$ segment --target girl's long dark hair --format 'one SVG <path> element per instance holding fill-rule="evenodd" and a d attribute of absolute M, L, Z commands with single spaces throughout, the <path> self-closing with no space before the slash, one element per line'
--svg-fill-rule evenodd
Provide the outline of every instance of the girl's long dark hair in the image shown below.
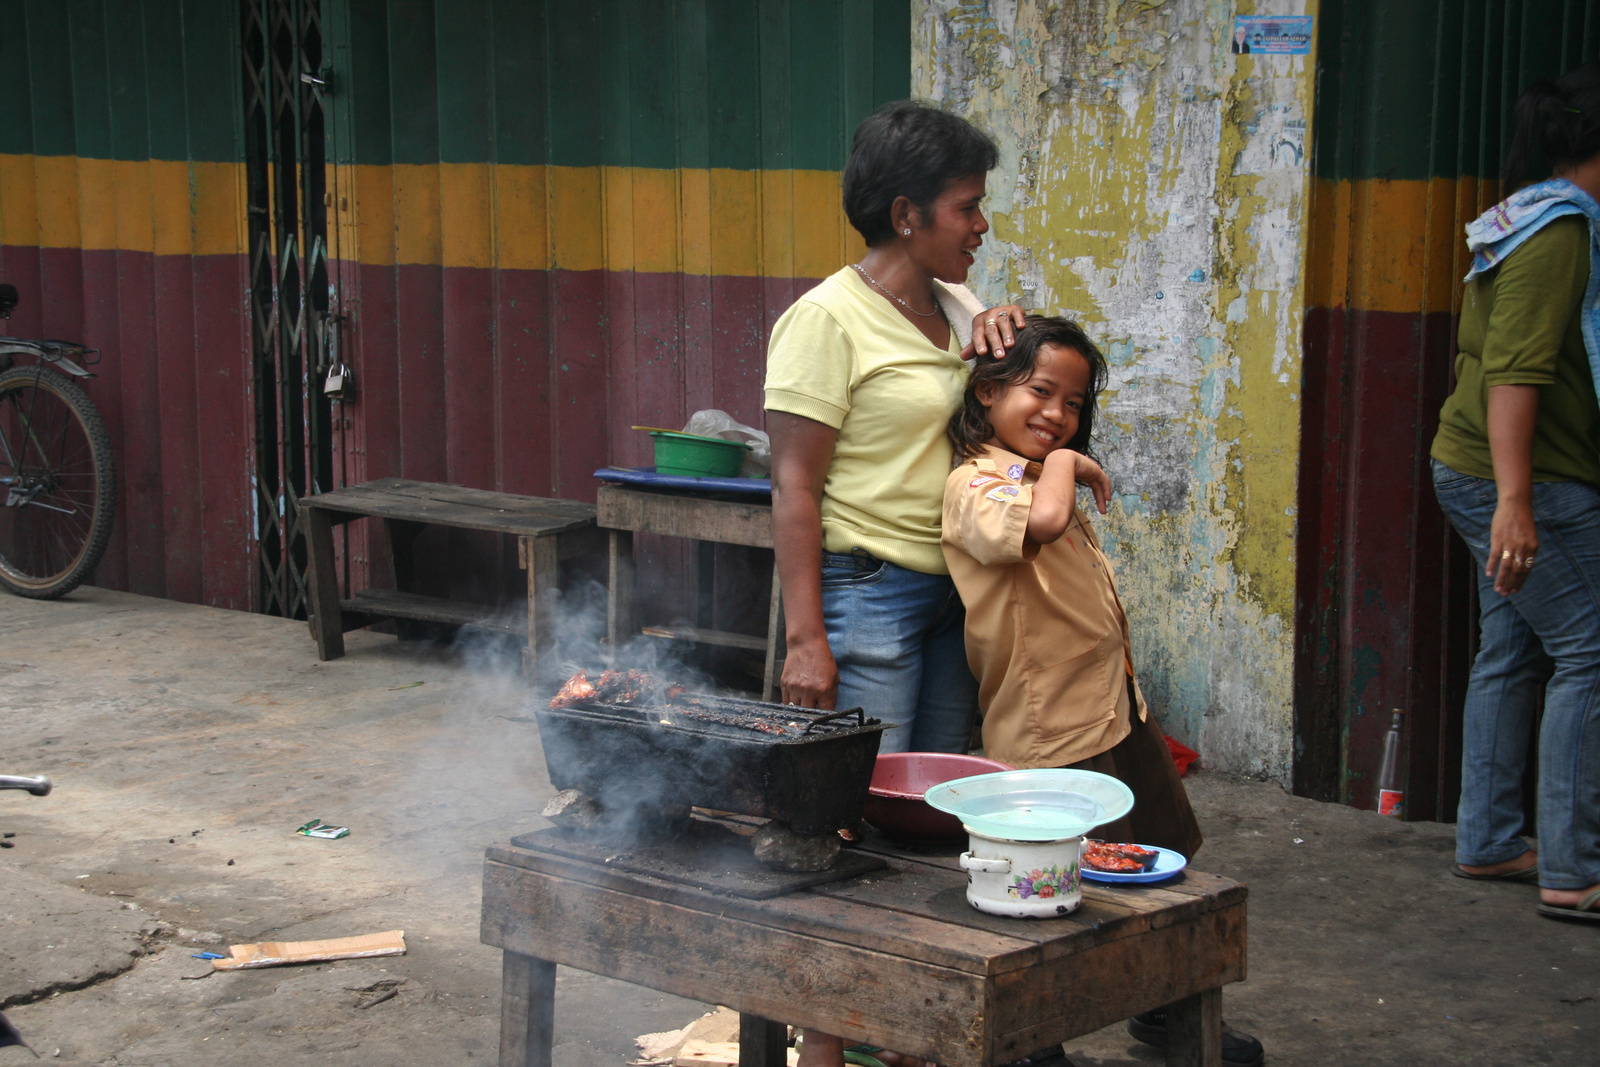
<path fill-rule="evenodd" d="M 980 389 L 986 387 L 993 390 L 1023 383 L 1033 375 L 1041 346 L 1054 345 L 1076 351 L 1087 361 L 1090 370 L 1088 390 L 1079 417 L 1078 431 L 1065 447 L 1093 457 L 1090 444 L 1097 408 L 1097 398 L 1106 385 L 1108 373 L 1105 357 L 1079 325 L 1065 318 L 1029 315 L 1012 348 L 1001 358 L 980 357 L 970 374 L 961 404 L 951 418 L 948 430 L 957 457 L 964 460 L 973 457 L 994 435 L 987 408 L 978 397 Z"/>
<path fill-rule="evenodd" d="M 1546 172 L 1581 162 L 1600 152 L 1600 64 L 1591 63 L 1573 69 L 1557 79 L 1534 82 L 1524 89 L 1513 110 L 1512 137 L 1502 173 L 1503 189 L 1510 194 L 1528 178 L 1541 179 Z"/>

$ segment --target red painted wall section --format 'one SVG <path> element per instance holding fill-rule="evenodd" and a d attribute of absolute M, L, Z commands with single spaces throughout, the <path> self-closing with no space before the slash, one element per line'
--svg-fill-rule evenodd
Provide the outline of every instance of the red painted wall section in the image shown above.
<path fill-rule="evenodd" d="M 108 422 L 119 473 L 118 517 L 110 546 L 93 580 L 99 585 L 227 608 L 248 609 L 252 542 L 248 466 L 252 430 L 245 309 L 246 270 L 243 256 L 168 256 L 125 250 L 89 250 L 0 245 L 0 277 L 18 287 L 23 300 L 4 329 L 11 335 L 75 339 L 102 351 L 87 391 Z"/>

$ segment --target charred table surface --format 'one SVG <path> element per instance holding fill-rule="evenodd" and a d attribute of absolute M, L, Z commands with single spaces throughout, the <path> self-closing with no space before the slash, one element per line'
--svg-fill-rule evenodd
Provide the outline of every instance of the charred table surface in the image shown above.
<path fill-rule="evenodd" d="M 1170 1005 L 1168 1065 L 1220 1066 L 1220 987 L 1246 977 L 1246 886 L 1189 869 L 1179 881 L 1159 886 L 1083 887 L 1083 907 L 1068 917 L 1042 921 L 999 918 L 978 912 L 965 901 L 966 878 L 954 856 L 919 856 L 885 849 L 888 869 L 772 899 L 741 899 L 560 856 L 513 847 L 493 847 L 486 856 L 481 939 L 504 952 L 501 1067 L 549 1067 L 555 966 L 561 964 L 743 1012 L 741 1067 L 780 1067 L 782 1023 L 813 1028 L 957 1067 L 996 1065 L 1162 1005 Z"/>
<path fill-rule="evenodd" d="M 549 637 L 559 561 L 579 554 L 602 551 L 605 542 L 595 525 L 595 506 L 577 501 L 520 496 L 452 485 L 391 478 L 372 481 L 302 499 L 308 536 L 311 626 L 321 660 L 337 659 L 344 654 L 343 634 L 382 619 L 399 618 L 463 625 L 475 624 L 528 636 L 526 670 L 533 677 L 538 645 Z M 528 573 L 527 615 L 421 595 L 413 591 L 418 564 L 412 547 L 417 534 L 430 525 L 476 530 L 517 537 L 519 565 Z M 361 518 L 381 518 L 389 540 L 394 572 L 392 589 L 365 589 L 341 599 L 334 557 L 332 527 Z"/>

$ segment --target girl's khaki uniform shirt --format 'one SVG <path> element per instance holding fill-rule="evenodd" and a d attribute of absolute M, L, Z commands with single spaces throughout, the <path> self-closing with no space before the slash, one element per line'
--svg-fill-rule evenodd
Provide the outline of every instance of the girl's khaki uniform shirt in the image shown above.
<path fill-rule="evenodd" d="M 1127 623 L 1114 586 L 1111 568 L 1082 512 L 1076 508 L 1067 530 L 1057 542 L 1042 546 L 1026 540 L 1026 526 L 1041 465 L 990 445 L 985 453 L 960 465 L 949 475 L 944 496 L 942 550 L 966 609 L 966 643 L 969 665 L 979 682 L 985 754 L 1019 768 L 1064 766 L 1106 751 L 1128 736 L 1130 691 L 1142 721 L 1148 711 L 1132 677 Z"/>

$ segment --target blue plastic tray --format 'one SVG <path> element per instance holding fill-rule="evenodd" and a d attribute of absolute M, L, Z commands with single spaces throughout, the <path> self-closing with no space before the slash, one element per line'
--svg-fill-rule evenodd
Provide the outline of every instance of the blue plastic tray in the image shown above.
<path fill-rule="evenodd" d="M 605 467 L 594 472 L 596 479 L 607 482 L 636 485 L 649 488 L 695 490 L 705 492 L 738 493 L 771 498 L 771 480 L 763 478 L 700 477 L 658 474 L 653 467 L 643 468 L 623 468 Z"/>

